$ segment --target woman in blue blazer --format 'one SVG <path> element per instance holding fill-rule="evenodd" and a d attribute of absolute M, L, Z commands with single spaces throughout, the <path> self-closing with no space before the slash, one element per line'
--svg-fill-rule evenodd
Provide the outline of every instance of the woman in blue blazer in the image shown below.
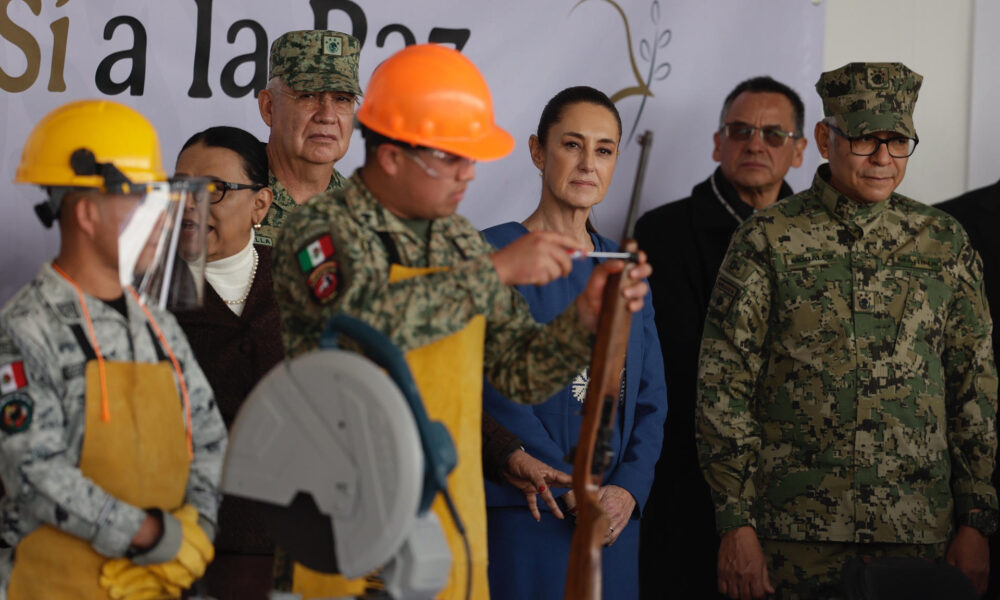
<path fill-rule="evenodd" d="M 614 105 L 603 92 L 587 87 L 571 87 L 559 93 L 544 108 L 536 134 L 529 139 L 532 159 L 542 178 L 541 198 L 537 209 L 522 223 L 507 223 L 485 230 L 485 237 L 500 249 L 530 231 L 556 231 L 576 238 L 585 247 L 600 251 L 615 251 L 618 245 L 594 232 L 589 220 L 590 208 L 602 201 L 612 178 L 619 151 L 621 120 Z M 659 456 L 667 407 L 663 368 L 651 301 L 648 296 L 641 313 L 633 316 L 612 445 L 614 457 L 600 487 L 601 504 L 611 521 L 602 558 L 604 598 L 617 600 L 638 598 L 638 519 L 652 483 L 655 464 Z M 492 599 L 562 599 L 574 522 L 571 514 L 560 520 L 543 506 L 540 521 L 536 522 L 524 504 L 524 492 L 512 486 L 486 482 L 490 589 Z M 524 451 L 558 469 L 572 471 L 566 454 L 577 444 L 589 375 L 585 370 L 562 390 L 538 406 L 513 403 L 488 385 L 484 386 L 484 409 L 505 427 L 524 441 Z M 546 324 L 568 307 L 583 289 L 597 260 L 587 258 L 575 261 L 571 274 L 544 286 L 518 286 L 537 321 Z M 571 491 L 560 497 L 571 512 L 575 502 Z"/>

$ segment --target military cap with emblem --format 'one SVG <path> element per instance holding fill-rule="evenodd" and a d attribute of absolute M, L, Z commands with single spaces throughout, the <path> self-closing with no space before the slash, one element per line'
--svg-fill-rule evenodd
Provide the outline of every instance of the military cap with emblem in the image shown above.
<path fill-rule="evenodd" d="M 835 119 L 835 125 L 849 137 L 855 137 L 879 131 L 890 131 L 918 140 L 913 123 L 912 114 L 923 77 L 901 63 L 885 63 L 857 62 L 823 73 L 816 84 L 817 91 L 822 99 L 824 115 Z"/>
<path fill-rule="evenodd" d="M 287 32 L 275 39 L 271 46 L 268 78 L 280 77 L 284 83 L 294 90 L 319 92 L 324 91 L 338 91 L 362 95 L 358 72 L 360 47 L 359 40 L 347 34 L 329 30 L 304 30 Z"/>

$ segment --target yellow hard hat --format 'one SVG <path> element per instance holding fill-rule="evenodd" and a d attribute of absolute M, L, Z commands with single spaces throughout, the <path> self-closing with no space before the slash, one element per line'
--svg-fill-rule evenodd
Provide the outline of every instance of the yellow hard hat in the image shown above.
<path fill-rule="evenodd" d="M 151 123 L 137 111 L 120 103 L 104 100 L 81 100 L 66 104 L 50 112 L 34 127 L 25 144 L 14 181 L 18 183 L 29 183 L 49 187 L 74 187 L 93 188 L 109 191 L 112 183 L 108 175 L 116 171 L 128 180 L 113 183 L 139 184 L 166 180 L 166 174 L 162 168 L 160 147 L 157 135 Z"/>

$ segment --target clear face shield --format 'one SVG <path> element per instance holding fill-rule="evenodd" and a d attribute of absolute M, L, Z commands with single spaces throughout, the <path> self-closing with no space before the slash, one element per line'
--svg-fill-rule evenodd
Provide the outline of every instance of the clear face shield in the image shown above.
<path fill-rule="evenodd" d="M 213 184 L 206 178 L 186 178 L 146 184 L 144 192 L 119 227 L 118 244 L 119 275 L 122 286 L 131 285 L 146 304 L 172 311 L 193 309 L 202 306 L 204 283 L 204 273 L 209 192 Z"/>

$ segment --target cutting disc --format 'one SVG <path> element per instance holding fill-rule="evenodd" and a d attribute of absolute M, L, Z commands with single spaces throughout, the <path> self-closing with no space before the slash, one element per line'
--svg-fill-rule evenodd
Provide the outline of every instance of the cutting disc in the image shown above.
<path fill-rule="evenodd" d="M 399 389 L 385 372 L 362 355 L 338 349 L 317 350 L 277 365 L 261 380 L 248 397 L 232 426 L 221 488 L 222 492 L 256 501 L 268 513 L 273 540 L 299 563 L 315 570 L 357 578 L 386 563 L 400 547 L 416 516 L 423 477 L 423 453 L 412 413 Z"/>

